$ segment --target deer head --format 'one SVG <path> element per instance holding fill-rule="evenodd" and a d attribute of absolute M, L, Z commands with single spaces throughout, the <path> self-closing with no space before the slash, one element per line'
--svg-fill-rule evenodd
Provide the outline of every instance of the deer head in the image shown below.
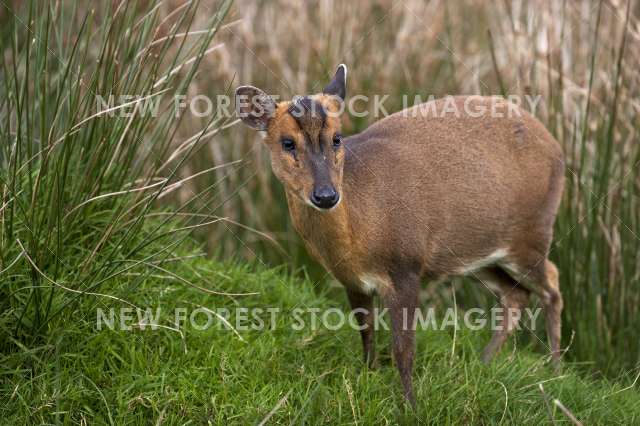
<path fill-rule="evenodd" d="M 340 115 L 343 109 L 346 90 L 346 79 L 347 69 L 345 65 L 339 65 L 332 81 L 318 94 L 306 96 L 299 96 L 290 101 L 277 102 L 263 91 L 253 86 L 242 86 L 236 89 L 236 110 L 244 124 L 256 130 L 267 132 L 264 142 L 270 151 L 272 168 L 275 175 L 283 184 L 289 196 L 297 197 L 306 204 L 320 210 L 331 210 L 341 201 L 344 156 L 345 156 L 341 132 Z"/>

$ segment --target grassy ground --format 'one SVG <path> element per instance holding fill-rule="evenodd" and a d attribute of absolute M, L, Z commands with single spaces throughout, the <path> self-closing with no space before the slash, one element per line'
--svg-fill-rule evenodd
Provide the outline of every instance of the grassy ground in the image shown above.
<path fill-rule="evenodd" d="M 326 2 L 299 3 L 243 1 L 231 10 L 231 2 L 50 2 L 31 0 L 0 8 L 0 287 L 0 423 L 233 423 L 361 423 L 432 423 L 569 422 L 556 399 L 584 423 L 638 423 L 640 400 L 631 384 L 638 373 L 639 219 L 637 79 L 637 2 L 622 5 L 550 2 L 550 14 L 541 13 L 536 1 L 521 9 L 476 1 L 423 3 L 433 10 L 417 9 L 418 3 L 381 9 L 377 2 L 341 2 L 318 26 L 316 16 Z M 213 253 L 285 262 L 262 237 L 272 237 L 285 247 L 287 264 L 305 264 L 281 199 L 262 152 L 247 135 L 231 127 L 234 118 L 222 114 L 197 118 L 173 114 L 175 96 L 227 93 L 231 85 L 252 83 L 279 94 L 308 93 L 339 61 L 350 64 L 352 94 L 397 94 L 389 110 L 397 110 L 399 94 L 497 93 L 497 78 L 520 93 L 542 94 L 545 104 L 539 117 L 565 146 L 570 169 L 552 257 L 560 266 L 564 301 L 565 343 L 574 335 L 567 357 L 589 365 L 593 374 L 631 372 L 615 383 L 590 379 L 581 366 L 570 366 L 559 376 L 550 371 L 535 347 L 506 352 L 488 368 L 477 361 L 478 352 L 489 336 L 483 332 L 420 332 L 416 373 L 418 413 L 402 410 L 397 376 L 389 361 L 388 333 L 379 333 L 382 368 L 374 372 L 362 370 L 358 334 L 352 330 L 293 330 L 294 317 L 281 315 L 276 330 L 239 332 L 221 329 L 171 329 L 174 308 L 219 307 L 277 307 L 286 311 L 301 306 L 346 308 L 343 293 L 316 295 L 310 283 L 277 271 L 192 258 L 178 262 L 187 233 L 200 228 Z M 161 329 L 96 330 L 96 308 L 128 307 L 116 297 L 144 308 L 162 307 Z M 113 114 L 96 106 L 96 100 L 114 98 L 119 112 L 132 94 L 141 109 L 142 99 L 157 100 L 158 114 Z M 440 306 L 484 306 L 482 297 L 459 291 L 456 299 L 440 298 Z M 305 52 L 299 48 L 311 27 L 323 29 L 314 40 L 325 43 Z M 220 291 L 261 293 L 250 296 L 211 295 L 187 286 L 189 282 Z M 367 123 L 345 116 L 345 131 L 360 131 Z M 491 18 L 493 49 L 486 42 L 486 18 Z M 275 16 L 296 26 L 269 27 Z M 425 32 L 422 17 L 428 17 L 434 31 Z M 547 30 L 549 49 L 538 43 Z M 368 36 L 357 42 L 350 37 L 360 32 Z M 407 44 L 406 34 L 421 36 Z M 291 91 L 279 86 L 286 79 Z"/>
<path fill-rule="evenodd" d="M 631 424 L 640 421 L 640 396 L 632 389 L 624 390 L 624 385 L 586 379 L 567 365 L 558 377 L 545 363 L 544 357 L 525 348 L 506 350 L 493 365 L 483 366 L 476 357 L 488 337 L 485 332 L 458 331 L 454 340 L 452 331 L 420 331 L 415 373 L 418 407 L 416 414 L 403 410 L 396 373 L 389 360 L 389 331 L 377 332 L 382 367 L 372 372 L 362 368 L 359 335 L 348 327 L 335 331 L 306 327 L 298 331 L 292 329 L 295 320 L 288 314 L 277 315 L 275 330 L 234 332 L 223 326 L 200 331 L 185 324 L 179 333 L 171 329 L 97 330 L 96 308 L 127 307 L 88 298 L 74 316 L 68 318 L 40 345 L 2 355 L 0 418 L 9 424 L 39 423 L 124 424 L 256 424 L 274 411 L 269 423 L 353 424 L 444 423 L 488 424 L 536 422 L 568 422 L 568 418 L 552 400 L 557 399 L 584 424 L 609 423 Z M 208 308 L 273 307 L 289 313 L 294 307 L 346 308 L 346 300 L 315 293 L 310 282 L 297 280 L 279 271 L 235 264 L 220 264 L 201 258 L 163 266 L 168 270 L 192 282 L 215 281 L 217 291 L 238 292 L 256 291 L 260 294 L 234 297 L 207 294 L 156 275 L 128 293 L 127 299 L 139 307 L 161 308 L 161 325 L 172 326 L 175 307 L 192 310 L 201 305 Z M 262 318 L 270 325 L 270 315 L 265 313 Z M 121 275 L 118 287 L 126 286 Z M 543 382 L 544 394 L 540 391 L 539 382 Z M 197 324 L 206 322 L 202 314 Z"/>

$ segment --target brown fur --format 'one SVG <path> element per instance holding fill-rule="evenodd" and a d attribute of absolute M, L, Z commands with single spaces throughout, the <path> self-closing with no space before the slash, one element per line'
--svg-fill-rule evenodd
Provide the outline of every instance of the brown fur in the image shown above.
<path fill-rule="evenodd" d="M 564 167 L 562 149 L 540 122 L 522 110 L 508 117 L 496 118 L 486 114 L 478 118 L 465 114 L 465 106 L 489 108 L 495 99 L 456 97 L 454 103 L 461 114 L 439 114 L 447 105 L 443 99 L 392 115 L 375 123 L 363 132 L 345 139 L 341 149 L 325 152 L 325 164 L 342 201 L 330 211 L 319 211 L 309 206 L 308 196 L 315 186 L 305 158 L 313 150 L 302 135 L 307 129 L 318 140 L 340 131 L 339 118 L 329 118 L 323 128 L 303 129 L 287 111 L 289 103 L 279 103 L 269 124 L 265 141 L 271 152 L 274 172 L 284 184 L 293 223 L 312 255 L 346 286 L 352 307 L 372 308 L 372 297 L 362 277 L 374 277 L 375 289 L 389 309 L 394 340 L 394 353 L 407 399 L 414 402 L 411 381 L 414 331 L 401 328 L 402 309 L 409 313 L 408 324 L 412 323 L 421 280 L 464 274 L 468 266 L 501 249 L 505 254 L 498 264 L 483 265 L 475 276 L 490 286 L 504 307 L 521 311 L 532 292 L 540 296 L 546 309 L 547 327 L 554 360 L 559 358 L 561 298 L 555 266 L 547 259 L 555 217 L 563 189 Z M 517 317 L 506 317 L 505 330 L 496 332 L 482 355 L 487 361 L 497 352 L 517 323 Z M 373 362 L 373 329 L 362 330 L 366 360 Z M 283 136 L 295 138 L 298 149 L 296 157 L 282 150 L 279 142 Z M 333 99 L 321 94 L 312 98 L 332 111 L 340 106 Z M 432 114 L 412 114 L 426 107 L 434 107 Z M 513 105 L 501 102 L 498 109 L 515 111 Z M 363 323 L 370 323 L 371 318 L 365 315 L 358 318 Z"/>

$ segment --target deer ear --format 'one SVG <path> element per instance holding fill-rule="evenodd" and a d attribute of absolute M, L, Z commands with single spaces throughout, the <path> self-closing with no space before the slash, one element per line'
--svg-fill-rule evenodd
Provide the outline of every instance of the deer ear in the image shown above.
<path fill-rule="evenodd" d="M 326 94 L 339 97 L 340 99 L 344 101 L 346 94 L 346 86 L 347 68 L 345 64 L 340 64 L 331 82 L 323 89 L 323 93 Z"/>
<path fill-rule="evenodd" d="M 267 130 L 269 121 L 274 115 L 276 108 L 276 103 L 273 98 L 258 88 L 251 86 L 241 86 L 236 89 L 235 97 L 237 114 L 244 124 L 254 129 L 263 131 Z"/>

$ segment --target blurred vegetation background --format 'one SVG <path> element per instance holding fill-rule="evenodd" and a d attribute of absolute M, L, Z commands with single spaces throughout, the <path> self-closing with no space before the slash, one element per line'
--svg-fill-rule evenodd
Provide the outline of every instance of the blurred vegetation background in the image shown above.
<path fill-rule="evenodd" d="M 633 0 L 556 1 L 532 0 L 489 2 L 475 0 L 275 1 L 113 1 L 108 2 L 18 1 L 0 8 L 3 59 L 0 96 L 2 195 L 0 206 L 1 329 L 9 344 L 36 340 L 78 299 L 60 286 L 79 292 L 95 292 L 117 276 L 137 273 L 140 279 L 158 272 L 159 261 L 174 258 L 171 248 L 192 234 L 211 257 L 254 260 L 268 265 L 284 264 L 323 283 L 330 280 L 307 256 L 290 223 L 282 189 L 271 173 L 268 157 L 258 134 L 242 128 L 233 117 L 174 115 L 173 95 L 185 95 L 188 103 L 199 95 L 231 95 L 236 85 L 251 84 L 284 98 L 320 91 L 340 62 L 349 66 L 348 95 L 389 95 L 384 105 L 390 113 L 402 108 L 402 96 L 465 94 L 542 95 L 535 114 L 564 146 L 567 159 L 567 183 L 551 254 L 560 269 L 565 306 L 563 342 L 569 346 L 566 357 L 598 373 L 636 375 L 640 357 L 640 174 L 640 96 L 640 2 Z M 452 292 L 448 285 L 425 289 L 426 303 L 492 307 L 496 302 L 476 284 L 455 279 Z M 160 101 L 161 118 L 98 114 L 95 95 L 134 95 Z M 344 134 L 359 132 L 373 122 L 371 117 L 343 117 Z M 109 296 L 125 299 L 129 287 L 109 288 Z M 158 240 L 165 242 L 167 250 L 144 251 Z M 147 221 L 161 218 L 163 226 Z"/>

